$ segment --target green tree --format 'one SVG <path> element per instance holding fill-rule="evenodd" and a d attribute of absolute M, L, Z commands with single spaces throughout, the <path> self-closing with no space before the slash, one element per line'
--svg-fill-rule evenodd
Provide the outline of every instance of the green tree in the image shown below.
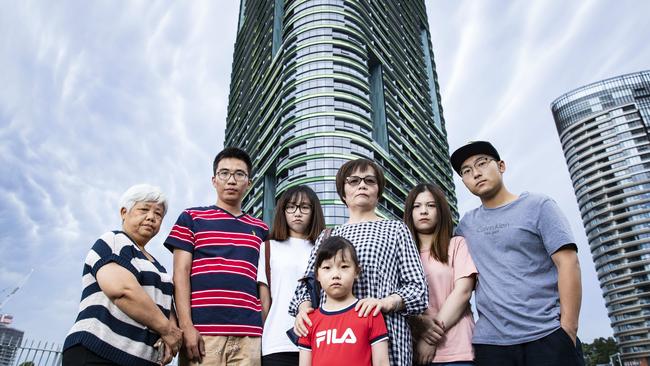
<path fill-rule="evenodd" d="M 601 337 L 596 339 L 590 344 L 584 343 L 582 345 L 585 361 L 587 366 L 594 366 L 598 364 L 605 364 L 610 362 L 610 355 L 614 354 L 618 352 L 615 340 L 611 337 L 605 338 Z"/>

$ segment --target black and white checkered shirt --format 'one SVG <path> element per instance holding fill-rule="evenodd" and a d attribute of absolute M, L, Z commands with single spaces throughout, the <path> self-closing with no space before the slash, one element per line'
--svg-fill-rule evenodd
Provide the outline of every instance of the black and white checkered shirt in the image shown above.
<path fill-rule="evenodd" d="M 403 299 L 405 307 L 402 311 L 384 314 L 389 337 L 389 350 L 390 364 L 394 366 L 412 365 L 412 348 L 411 333 L 405 316 L 420 314 L 426 310 L 428 303 L 428 293 L 422 266 L 417 249 L 409 231 L 402 221 L 383 220 L 343 225 L 332 229 L 331 236 L 341 236 L 347 239 L 355 246 L 362 270 L 358 281 L 356 281 L 353 290 L 355 296 L 360 299 L 371 297 L 380 299 L 396 293 Z M 299 285 L 290 304 L 289 313 L 294 317 L 297 313 L 299 304 L 310 299 L 304 285 Z M 316 252 L 321 244 L 323 233 L 317 240 L 309 260 L 306 272 L 313 271 Z"/>

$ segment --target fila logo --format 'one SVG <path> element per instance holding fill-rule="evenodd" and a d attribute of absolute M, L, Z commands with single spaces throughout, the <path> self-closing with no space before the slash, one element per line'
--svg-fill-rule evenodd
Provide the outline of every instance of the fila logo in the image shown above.
<path fill-rule="evenodd" d="M 327 345 L 332 344 L 340 344 L 347 343 L 356 344 L 357 339 L 351 328 L 347 328 L 343 334 L 339 339 L 337 336 L 337 329 L 331 329 L 320 331 L 316 333 L 316 345 L 319 349 L 321 341 L 325 341 Z"/>

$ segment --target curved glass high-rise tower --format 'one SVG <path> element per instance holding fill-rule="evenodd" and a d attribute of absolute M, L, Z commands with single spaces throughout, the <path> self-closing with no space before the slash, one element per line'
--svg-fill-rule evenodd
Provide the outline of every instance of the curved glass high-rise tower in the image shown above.
<path fill-rule="evenodd" d="M 575 191 L 596 269 L 612 326 L 624 360 L 647 360 L 650 355 L 650 139 L 647 131 L 650 126 L 650 70 L 612 78 L 582 87 L 561 96 L 552 103 L 552 110 Z"/>
<path fill-rule="evenodd" d="M 336 171 L 346 161 L 360 157 L 371 158 L 385 168 L 387 185 L 378 213 L 389 218 L 401 217 L 407 191 L 418 182 L 435 181 L 445 190 L 455 213 L 456 205 L 451 167 L 448 162 L 448 146 L 427 22 L 424 1 L 315 0 L 241 0 L 239 27 L 235 48 L 225 145 L 244 147 L 253 156 L 255 168 L 254 185 L 245 202 L 245 208 L 268 221 L 272 218 L 275 199 L 290 186 L 304 184 L 311 186 L 322 200 L 328 225 L 343 224 L 346 219 L 344 206 L 337 196 L 334 181 Z"/>

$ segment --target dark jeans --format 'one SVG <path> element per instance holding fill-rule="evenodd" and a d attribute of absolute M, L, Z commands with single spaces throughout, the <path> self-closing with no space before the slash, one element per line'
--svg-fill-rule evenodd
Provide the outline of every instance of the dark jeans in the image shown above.
<path fill-rule="evenodd" d="M 474 344 L 475 356 L 475 361 L 477 366 L 584 366 L 584 362 L 581 344 L 578 338 L 575 346 L 567 333 L 561 327 L 559 329 L 541 339 L 521 344 L 505 346 L 478 344 Z"/>
<path fill-rule="evenodd" d="M 262 366 L 298 366 L 299 362 L 299 352 L 280 352 L 262 356 Z"/>
<path fill-rule="evenodd" d="M 103 358 L 94 353 L 81 345 L 77 345 L 67 349 L 63 352 L 62 363 L 63 366 L 83 366 L 87 365 L 98 366 L 119 366 L 119 365 Z"/>

